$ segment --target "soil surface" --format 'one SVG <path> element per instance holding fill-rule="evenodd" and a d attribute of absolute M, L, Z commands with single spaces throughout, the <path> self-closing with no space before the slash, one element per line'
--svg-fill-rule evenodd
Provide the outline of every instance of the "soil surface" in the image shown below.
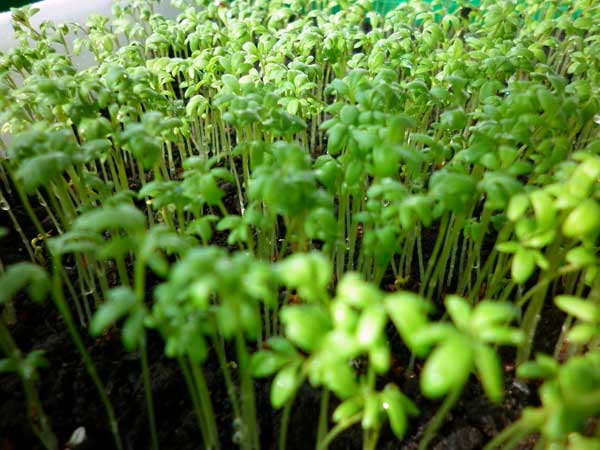
<path fill-rule="evenodd" d="M 18 321 L 12 330 L 13 336 L 23 351 L 43 349 L 51 367 L 41 371 L 38 386 L 43 405 L 60 442 L 64 444 L 76 428 L 84 426 L 88 439 L 77 449 L 100 450 L 115 448 L 98 395 L 61 321 L 51 304 L 37 305 L 23 299 L 17 306 Z M 518 417 L 523 407 L 536 403 L 535 388 L 514 380 L 508 371 L 506 399 L 502 405 L 492 405 L 485 397 L 476 379 L 470 380 L 458 404 L 448 416 L 447 421 L 431 446 L 435 450 L 473 450 L 482 448 L 489 439 Z M 115 408 L 126 450 L 149 449 L 149 436 L 146 417 L 139 356 L 123 350 L 118 332 L 112 332 L 96 340 L 88 337 L 87 344 Z M 177 363 L 163 356 L 163 345 L 158 336 L 151 335 L 149 341 L 152 383 L 161 448 L 187 450 L 202 448 L 201 439 L 183 377 Z M 0 450 L 41 449 L 30 429 L 25 412 L 24 397 L 19 379 L 12 374 L 2 374 L 0 378 Z M 418 375 L 406 373 L 402 368 L 406 361 L 404 357 L 394 360 L 395 366 L 387 380 L 396 382 L 421 410 L 421 416 L 412 420 L 409 435 L 400 443 L 387 428 L 383 430 L 378 448 L 384 450 L 416 450 L 421 436 L 439 404 L 425 399 L 419 394 Z M 319 401 L 318 391 L 305 385 L 300 391 L 295 401 L 289 431 L 288 449 L 293 450 L 312 448 L 315 442 Z M 231 412 L 225 400 L 226 396 L 217 363 L 212 358 L 204 367 L 218 419 L 224 449 L 234 449 Z M 279 413 L 269 406 L 269 381 L 257 380 L 256 387 L 263 450 L 276 450 Z M 357 426 L 339 436 L 330 449 L 362 449 L 362 433 Z"/>
<path fill-rule="evenodd" d="M 44 409 L 63 449 L 77 427 L 85 427 L 87 439 L 76 449 L 93 450 L 106 450 L 114 447 L 101 402 L 81 359 L 52 303 L 35 304 L 23 297 L 15 301 L 16 322 L 10 331 L 22 351 L 43 350 L 51 366 L 40 371 L 38 390 Z M 505 361 L 507 392 L 503 405 L 493 405 L 486 398 L 477 380 L 472 378 L 430 448 L 436 450 L 473 450 L 482 448 L 491 438 L 519 416 L 523 408 L 537 403 L 536 386 L 514 380 L 513 351 L 507 351 L 502 353 Z M 139 355 L 122 349 L 119 330 L 114 330 L 94 340 L 83 329 L 82 333 L 115 408 L 124 445 L 127 450 L 144 450 L 150 448 Z M 202 441 L 184 379 L 177 362 L 163 356 L 163 343 L 158 335 L 150 333 L 148 343 L 151 377 L 161 449 L 187 450 L 202 448 Z M 381 380 L 382 386 L 389 381 L 397 383 L 419 408 L 421 415 L 411 421 L 408 436 L 399 442 L 388 429 L 384 428 L 377 448 L 383 450 L 416 450 L 420 439 L 440 404 L 421 397 L 418 384 L 418 364 L 415 373 L 406 372 L 410 355 L 391 329 L 390 340 L 394 351 L 393 366 L 387 378 Z M 14 374 L 0 374 L 0 450 L 35 450 L 41 447 L 30 429 L 26 414 L 23 390 L 19 379 Z M 288 435 L 288 450 L 302 450 L 314 447 L 317 425 L 319 392 L 305 385 L 295 399 Z M 215 355 L 211 355 L 204 368 L 215 408 L 223 449 L 238 449 L 233 440 L 233 420 Z M 274 411 L 269 404 L 270 380 L 256 380 L 256 388 L 262 449 L 275 450 L 277 446 L 280 411 Z M 552 353 L 563 316 L 550 303 L 544 308 L 536 336 L 535 349 Z M 17 234 L 13 231 L 1 241 L 4 265 L 27 259 L 27 254 Z M 361 429 L 357 426 L 341 434 L 330 447 L 331 450 L 350 450 L 363 448 Z M 16 213 L 28 235 L 34 234 L 20 210 Z M 0 226 L 14 230 L 6 214 L 0 214 Z M 521 449 L 533 447 L 533 442 L 528 442 Z"/>

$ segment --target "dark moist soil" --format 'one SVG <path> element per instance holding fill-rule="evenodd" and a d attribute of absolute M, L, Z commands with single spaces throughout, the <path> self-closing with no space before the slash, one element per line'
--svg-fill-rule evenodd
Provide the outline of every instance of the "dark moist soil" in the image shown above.
<path fill-rule="evenodd" d="M 36 304 L 21 296 L 15 301 L 16 321 L 10 331 L 22 351 L 43 350 L 51 366 L 40 371 L 40 379 L 37 386 L 43 406 L 63 449 L 74 430 L 81 426 L 85 428 L 87 439 L 76 449 L 91 450 L 109 450 L 115 448 L 102 404 L 80 357 L 70 339 L 62 320 L 51 303 Z M 493 405 L 486 398 L 477 380 L 472 378 L 430 448 L 436 450 L 473 450 L 482 448 L 489 439 L 519 417 L 523 408 L 537 403 L 536 386 L 514 380 L 513 351 L 503 351 L 507 386 L 506 399 L 502 405 Z M 123 350 L 119 330 L 114 329 L 96 340 L 81 331 L 115 409 L 124 445 L 127 450 L 144 450 L 150 448 L 150 436 L 147 422 L 139 355 Z M 161 449 L 203 449 L 201 437 L 184 379 L 177 362 L 164 356 L 163 343 L 158 335 L 149 333 L 148 344 L 151 377 Z M 388 382 L 396 382 L 418 407 L 422 415 L 411 420 L 408 434 L 403 441 L 398 441 L 387 427 L 383 428 L 378 448 L 382 450 L 415 450 L 429 422 L 439 407 L 439 402 L 431 402 L 420 395 L 417 364 L 416 374 L 405 371 L 410 355 L 390 328 L 390 340 L 394 351 L 393 366 L 387 378 L 381 380 L 381 387 Z M 26 415 L 24 397 L 20 381 L 14 374 L 0 374 L 0 450 L 36 450 L 42 448 L 31 431 Z M 296 398 L 288 434 L 288 450 L 314 449 L 319 405 L 319 391 L 304 385 Z M 204 371 L 210 390 L 224 450 L 239 448 L 233 442 L 233 418 L 215 355 L 210 355 Z M 270 380 L 257 380 L 255 384 L 262 446 L 263 450 L 275 450 L 277 446 L 280 412 L 272 409 L 269 403 Z M 534 350 L 552 353 L 564 316 L 549 301 L 542 313 L 535 340 Z M 0 242 L 4 265 L 27 259 L 27 254 L 17 234 L 12 230 L 10 235 Z M 330 450 L 362 449 L 362 434 L 358 425 L 337 437 Z M 27 235 L 34 235 L 22 211 L 16 210 Z M 1 213 L 0 226 L 13 230 L 7 214 Z M 520 449 L 531 448 L 535 442 L 529 440 Z"/>
<path fill-rule="evenodd" d="M 45 411 L 60 442 L 64 445 L 77 427 L 84 427 L 88 437 L 81 449 L 102 450 L 115 448 L 106 423 L 105 414 L 96 391 L 61 321 L 51 305 L 36 305 L 23 298 L 17 306 L 18 323 L 12 329 L 13 336 L 23 351 L 43 349 L 51 367 L 42 370 L 38 387 Z M 507 394 L 503 405 L 493 406 L 485 397 L 476 378 L 469 381 L 459 402 L 431 446 L 435 450 L 473 450 L 482 448 L 487 441 L 519 416 L 523 407 L 536 403 L 535 388 L 514 380 L 509 366 L 507 373 Z M 87 337 L 87 344 L 115 408 L 125 448 L 134 450 L 149 449 L 149 437 L 138 354 L 123 351 L 118 332 L 112 332 L 96 340 Z M 161 449 L 202 449 L 202 443 L 183 376 L 176 362 L 163 356 L 163 344 L 157 335 L 149 335 L 149 353 L 152 383 Z M 20 380 L 12 374 L 2 374 L 0 378 L 0 450 L 41 449 L 29 428 Z M 382 381 L 382 385 L 391 381 L 396 382 L 421 410 L 421 416 L 411 421 L 408 437 L 400 443 L 387 428 L 383 430 L 378 448 L 384 450 L 415 450 L 424 431 L 439 404 L 425 399 L 420 395 L 417 375 L 406 373 L 403 369 L 408 352 L 400 348 L 388 379 Z M 289 432 L 288 449 L 303 450 L 314 446 L 319 403 L 319 392 L 307 386 L 301 389 L 295 401 Z M 211 391 L 224 450 L 237 448 L 233 442 L 232 417 L 218 367 L 212 356 L 204 369 Z M 263 450 L 276 449 L 279 414 L 269 406 L 269 380 L 256 382 L 256 388 Z M 362 449 L 361 429 L 357 426 L 340 436 L 331 446 L 331 450 Z"/>

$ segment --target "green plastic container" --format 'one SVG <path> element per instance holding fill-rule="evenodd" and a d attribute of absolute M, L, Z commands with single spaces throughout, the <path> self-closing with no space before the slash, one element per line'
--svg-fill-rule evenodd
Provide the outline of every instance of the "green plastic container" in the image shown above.
<path fill-rule="evenodd" d="M 395 8 L 402 3 L 406 3 L 411 0 L 374 0 L 374 6 L 376 10 L 382 14 L 385 14 Z M 458 8 L 458 4 L 455 0 L 451 0 L 446 4 L 449 4 L 449 11 L 454 12 Z M 480 0 L 472 0 L 469 2 L 462 2 L 468 4 L 472 7 L 476 7 L 480 6 Z"/>

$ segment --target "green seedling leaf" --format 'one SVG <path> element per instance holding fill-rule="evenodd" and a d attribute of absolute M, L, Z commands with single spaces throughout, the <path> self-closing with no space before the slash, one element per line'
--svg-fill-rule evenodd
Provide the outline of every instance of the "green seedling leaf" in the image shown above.
<path fill-rule="evenodd" d="M 543 270 L 548 270 L 550 266 L 550 264 L 546 257 L 539 251 L 537 250 L 533 250 L 534 257 L 535 259 L 536 266 Z"/>
<path fill-rule="evenodd" d="M 111 123 L 106 118 L 102 117 L 96 118 L 85 118 L 79 123 L 78 130 L 81 136 L 87 141 L 89 141 L 106 138 L 112 131 Z"/>
<path fill-rule="evenodd" d="M 590 286 L 593 284 L 597 277 L 600 272 L 600 267 L 596 266 L 594 266 L 587 269 L 584 275 L 584 280 L 586 284 L 586 285 Z"/>
<path fill-rule="evenodd" d="M 511 267 L 511 275 L 515 283 L 524 283 L 532 276 L 536 266 L 536 259 L 533 251 L 523 248 L 519 248 L 514 255 Z"/>
<path fill-rule="evenodd" d="M 535 219 L 531 218 L 523 218 L 515 224 L 515 233 L 517 237 L 520 241 L 524 241 L 532 237 L 538 231 L 537 226 Z"/>
<path fill-rule="evenodd" d="M 580 320 L 587 322 L 600 322 L 600 308 L 595 304 L 578 297 L 569 295 L 558 295 L 554 300 L 557 306 L 568 314 Z"/>
<path fill-rule="evenodd" d="M 392 384 L 387 384 L 381 394 L 382 408 L 388 416 L 391 429 L 397 438 L 402 439 L 406 432 L 408 424 L 408 416 L 416 416 L 419 412 L 417 408 L 411 400 L 402 393 L 396 385 Z"/>
<path fill-rule="evenodd" d="M 166 340 L 165 353 L 168 357 L 185 356 L 189 356 L 190 360 L 195 363 L 202 363 L 205 359 L 208 353 L 207 345 L 198 323 L 188 322 L 171 332 Z"/>
<path fill-rule="evenodd" d="M 353 105 L 344 105 L 340 111 L 340 119 L 342 124 L 349 125 L 355 125 L 357 122 L 359 114 L 359 111 L 357 107 Z"/>
<path fill-rule="evenodd" d="M 339 184 L 343 176 L 343 170 L 340 162 L 329 155 L 321 155 L 314 164 L 317 180 L 326 187 L 329 192 L 336 192 Z"/>
<path fill-rule="evenodd" d="M 342 329 L 336 329 L 328 333 L 323 344 L 323 351 L 332 353 L 332 357 L 343 359 L 345 360 L 357 357 L 364 348 L 360 345 L 359 345 L 354 335 L 349 332 Z"/>
<path fill-rule="evenodd" d="M 382 396 L 382 407 L 387 414 L 391 428 L 395 436 L 400 439 L 404 436 L 408 425 L 408 422 L 406 413 L 399 398 L 400 392 L 386 388 Z"/>
<path fill-rule="evenodd" d="M 565 220 L 562 226 L 562 231 L 565 236 L 578 239 L 582 239 L 593 235 L 597 235 L 600 230 L 600 206 L 595 200 L 588 198 L 581 203 L 574 209 L 570 213 Z"/>
<path fill-rule="evenodd" d="M 89 252 L 93 254 L 98 252 L 104 243 L 103 237 L 93 232 L 82 230 L 70 230 L 70 231 L 56 237 L 52 238 L 47 241 L 49 247 L 50 253 L 57 256 L 72 253 L 84 253 Z"/>
<path fill-rule="evenodd" d="M 559 110 L 561 101 L 558 97 L 554 95 L 546 89 L 541 89 L 537 91 L 537 98 L 545 113 L 550 116 L 554 116 Z"/>
<path fill-rule="evenodd" d="M 466 330 L 468 326 L 471 319 L 471 306 L 466 300 L 461 297 L 454 295 L 450 295 L 446 297 L 445 302 L 446 309 L 452 320 L 457 326 L 459 328 Z"/>
<path fill-rule="evenodd" d="M 496 248 L 499 252 L 508 253 L 516 253 L 521 247 L 519 243 L 514 241 L 506 241 L 508 242 L 504 242 L 496 244 Z"/>
<path fill-rule="evenodd" d="M 570 432 L 580 428 L 583 417 L 577 416 L 573 410 L 569 410 L 564 404 L 557 404 L 551 409 L 545 422 L 541 428 L 543 433 L 547 438 L 558 441 L 560 440 L 564 440 Z"/>
<path fill-rule="evenodd" d="M 146 316 L 146 312 L 144 308 L 137 308 L 127 319 L 123 325 L 122 334 L 122 339 L 125 349 L 131 351 L 137 348 L 144 339 L 144 321 Z"/>
<path fill-rule="evenodd" d="M 307 300 L 312 301 L 318 301 L 323 291 L 329 282 L 332 276 L 332 270 L 330 262 L 322 253 L 316 252 L 305 254 L 295 254 L 278 263 L 276 267 L 276 273 L 285 285 L 297 289 L 300 295 Z"/>
<path fill-rule="evenodd" d="M 394 177 L 399 171 L 400 160 L 403 155 L 404 154 L 408 153 L 408 156 L 412 156 L 410 151 L 404 150 L 400 147 L 396 145 L 376 145 L 373 149 L 372 157 L 373 167 L 373 173 L 377 178 Z"/>
<path fill-rule="evenodd" d="M 192 282 L 189 288 L 189 296 L 191 301 L 194 306 L 200 310 L 207 310 L 210 305 L 210 300 L 214 287 L 214 279 L 210 277 L 206 277 Z"/>
<path fill-rule="evenodd" d="M 35 350 L 28 353 L 25 358 L 25 361 L 27 365 L 35 369 L 42 368 L 46 368 L 50 366 L 50 362 L 46 358 L 44 355 L 45 352 L 41 350 Z"/>
<path fill-rule="evenodd" d="M 190 117 L 195 117 L 200 116 L 209 108 L 209 103 L 207 99 L 203 96 L 198 94 L 191 97 L 186 106 L 186 115 Z"/>
<path fill-rule="evenodd" d="M 519 314 L 519 311 L 513 304 L 505 302 L 498 302 L 490 300 L 483 300 L 474 308 L 470 326 L 477 330 L 483 330 L 489 326 L 505 324 L 517 318 Z"/>
<path fill-rule="evenodd" d="M 303 350 L 310 353 L 316 351 L 327 332 L 331 329 L 332 325 L 329 317 L 322 307 L 315 305 L 295 305 L 284 307 L 281 313 L 281 320 L 285 327 L 285 333 L 288 339 Z"/>
<path fill-rule="evenodd" d="M 421 297 L 413 293 L 407 292 L 399 292 L 387 296 L 385 299 L 385 307 L 391 319 L 403 340 L 416 355 L 423 356 L 428 350 L 428 346 L 419 346 L 414 340 L 414 335 L 428 325 L 427 314 L 431 308 L 429 304 Z"/>
<path fill-rule="evenodd" d="M 329 364 L 324 368 L 323 377 L 323 383 L 340 398 L 343 399 L 351 397 L 357 393 L 359 385 L 358 385 L 354 371 L 347 365 L 341 364 Z"/>
<path fill-rule="evenodd" d="M 578 433 L 570 433 L 568 437 L 568 450 L 600 450 L 600 443 L 597 437 L 585 437 Z"/>
<path fill-rule="evenodd" d="M 78 230 L 87 230 L 99 233 L 107 230 L 116 229 L 122 229 L 132 234 L 138 233 L 145 229 L 145 217 L 143 213 L 133 206 L 129 204 L 121 204 L 114 206 L 109 206 L 95 210 L 91 210 L 80 216 L 76 219 L 73 225 L 73 229 Z"/>
<path fill-rule="evenodd" d="M 274 351 L 280 354 L 285 355 L 290 358 L 295 358 L 298 354 L 296 350 L 292 344 L 286 339 L 279 336 L 275 336 L 268 339 L 267 342 L 268 347 Z"/>
<path fill-rule="evenodd" d="M 511 221 L 515 222 L 519 220 L 523 216 L 527 210 L 530 204 L 528 196 L 525 194 L 519 194 L 512 196 L 509 202 L 507 210 L 507 216 Z"/>
<path fill-rule="evenodd" d="M 308 125 L 303 120 L 296 116 L 288 113 L 287 111 L 280 110 L 276 110 L 271 113 L 271 118 L 267 121 L 265 123 L 272 131 L 276 136 L 293 136 L 294 134 L 306 129 Z"/>
<path fill-rule="evenodd" d="M 359 308 L 366 308 L 379 302 L 382 296 L 380 292 L 377 288 L 363 280 L 361 275 L 355 272 L 351 272 L 345 274 L 341 281 L 338 283 L 336 300 L 345 302 L 350 305 Z"/>
<path fill-rule="evenodd" d="M 460 389 L 466 381 L 471 371 L 473 363 L 473 352 L 471 347 L 462 336 L 450 336 L 445 340 L 434 350 L 425 363 L 421 376 L 421 390 L 425 396 L 436 399 L 455 389 Z"/>
<path fill-rule="evenodd" d="M 229 230 L 233 230 L 241 224 L 243 220 L 241 216 L 234 215 L 230 215 L 223 218 L 217 223 L 216 228 L 219 231 Z"/>
<path fill-rule="evenodd" d="M 542 385 L 538 391 L 541 400 L 544 405 L 553 408 L 560 406 L 564 399 L 563 399 L 560 391 L 560 387 L 557 380 L 558 372 L 557 370 L 556 376 L 548 380 Z"/>
<path fill-rule="evenodd" d="M 504 384 L 502 366 L 501 361 L 495 350 L 488 346 L 484 345 L 480 345 L 475 348 L 474 357 L 475 366 L 479 374 L 485 393 L 492 402 L 497 403 L 501 403 L 504 396 Z"/>
<path fill-rule="evenodd" d="M 540 228 L 545 230 L 554 227 L 554 224 L 556 216 L 556 209 L 554 206 L 554 202 L 551 196 L 543 190 L 538 190 L 533 192 L 529 195 L 534 211 L 537 223 Z"/>
<path fill-rule="evenodd" d="M 292 399 L 298 387 L 300 380 L 300 376 L 297 364 L 289 364 L 279 371 L 272 382 L 270 399 L 273 407 L 277 409 L 281 407 Z"/>
<path fill-rule="evenodd" d="M 254 377 L 267 377 L 272 375 L 279 370 L 286 364 L 290 362 L 289 356 L 271 351 L 261 351 L 252 355 L 251 362 L 251 372 Z"/>
<path fill-rule="evenodd" d="M 559 363 L 553 358 L 547 355 L 537 353 L 535 361 L 529 361 L 522 364 L 517 368 L 517 376 L 520 378 L 531 378 L 538 379 L 536 378 L 547 379 L 553 377 L 558 373 Z"/>
<path fill-rule="evenodd" d="M 449 170 L 441 170 L 433 173 L 429 182 L 429 195 L 440 203 L 437 207 L 440 211 L 434 211 L 434 213 L 448 209 L 457 213 L 462 212 L 469 203 L 476 192 L 477 185 L 473 178 L 466 174 L 452 172 Z"/>
<path fill-rule="evenodd" d="M 237 331 L 241 328 L 241 315 L 238 310 L 236 298 L 231 300 L 222 302 L 216 310 L 217 322 L 217 327 L 222 334 L 227 338 L 232 338 Z"/>
<path fill-rule="evenodd" d="M 357 339 L 358 343 L 366 348 L 370 348 L 382 336 L 385 325 L 387 321 L 387 316 L 384 308 L 379 305 L 375 304 L 364 310 L 359 320 L 357 328 Z"/>
<path fill-rule="evenodd" d="M 338 423 L 344 421 L 348 419 L 359 412 L 363 408 L 364 404 L 364 400 L 362 396 L 356 396 L 343 401 L 334 411 L 332 417 L 334 422 Z"/>
<path fill-rule="evenodd" d="M 388 141 L 394 144 L 401 144 L 404 140 L 404 136 L 406 129 L 412 129 L 417 127 L 416 121 L 411 117 L 405 114 L 398 114 L 389 119 L 388 134 Z"/>
<path fill-rule="evenodd" d="M 583 356 L 577 356 L 572 358 L 564 365 L 560 369 L 558 375 L 558 381 L 562 392 L 565 397 L 565 403 L 576 411 L 577 414 L 586 415 L 595 415 L 600 409 L 597 399 L 590 399 L 590 396 L 596 395 L 600 386 L 600 372 L 598 371 L 600 364 L 600 359 L 597 354 L 589 353 Z"/>
<path fill-rule="evenodd" d="M 339 154 L 346 145 L 349 138 L 348 126 L 342 123 L 338 123 L 333 126 L 327 131 L 328 139 L 327 150 L 329 154 L 334 156 Z"/>
<path fill-rule="evenodd" d="M 185 233 L 198 235 L 204 242 L 209 242 L 213 235 L 213 223 L 218 221 L 218 217 L 214 215 L 207 215 L 193 220 L 189 222 Z"/>
<path fill-rule="evenodd" d="M 537 233 L 523 241 L 523 244 L 528 247 L 534 249 L 539 249 L 544 247 L 548 245 L 553 242 L 556 236 L 556 232 L 554 228 L 552 228 L 547 231 L 539 233 Z M 541 268 L 544 264 L 544 262 L 540 263 L 537 257 L 536 261 Z"/>
<path fill-rule="evenodd" d="M 247 336 L 254 340 L 257 338 L 261 325 L 261 321 L 260 312 L 257 305 L 253 304 L 249 302 L 243 302 L 239 305 L 239 309 L 240 323 L 242 328 L 245 332 Z"/>
<path fill-rule="evenodd" d="M 348 187 L 350 191 L 355 190 L 357 185 L 359 185 L 361 181 L 365 175 L 365 166 L 362 160 L 352 159 L 345 165 L 344 182 Z"/>
<path fill-rule="evenodd" d="M 242 281 L 246 287 L 246 292 L 252 297 L 258 301 L 263 301 L 265 306 L 271 308 L 275 306 L 277 301 L 276 288 L 276 284 L 272 270 L 269 265 L 257 262 L 253 266 L 251 270 L 242 276 Z"/>
<path fill-rule="evenodd" d="M 382 420 L 382 404 L 379 392 L 371 392 L 366 395 L 363 417 L 361 422 L 362 428 L 366 430 L 375 428 L 375 427 L 379 426 Z"/>
<path fill-rule="evenodd" d="M 20 182 L 27 193 L 32 194 L 38 187 L 49 185 L 51 181 L 60 175 L 75 163 L 76 161 L 82 159 L 72 155 L 57 151 L 47 153 L 29 158 L 22 162 L 18 169 L 15 172 L 15 176 Z"/>
<path fill-rule="evenodd" d="M 37 373 L 37 369 L 41 368 L 45 368 L 49 366 L 49 362 L 44 356 L 44 352 L 42 351 L 34 350 L 23 357 L 20 352 L 14 353 L 11 357 L 0 360 L 0 373 L 5 373 L 10 372 L 18 374 L 23 380 L 34 381 L 38 378 Z"/>
<path fill-rule="evenodd" d="M 333 243 L 337 240 L 339 229 L 337 219 L 332 211 L 327 208 L 315 208 L 307 215 L 304 225 L 305 231 L 308 237 L 312 239 L 317 239 L 324 242 Z"/>
<path fill-rule="evenodd" d="M 524 335 L 522 330 L 501 326 L 489 326 L 478 331 L 478 336 L 483 342 L 501 345 L 506 345 L 519 346 L 524 340 Z"/>
<path fill-rule="evenodd" d="M 125 236 L 115 236 L 110 241 L 103 243 L 102 247 L 98 251 L 98 257 L 102 259 L 106 259 L 122 257 L 125 258 L 129 253 L 134 251 L 136 247 L 136 240 L 130 234 Z"/>
<path fill-rule="evenodd" d="M 108 292 L 106 301 L 98 308 L 92 319 L 90 326 L 90 333 L 94 336 L 98 336 L 118 320 L 130 312 L 134 307 L 136 303 L 135 295 L 130 287 L 122 286 L 112 289 Z"/>
<path fill-rule="evenodd" d="M 569 331 L 567 335 L 569 342 L 576 344 L 583 345 L 588 343 L 599 336 L 600 336 L 600 327 L 587 323 L 581 323 L 572 327 Z"/>
<path fill-rule="evenodd" d="M 580 246 L 572 249 L 566 254 L 566 259 L 569 263 L 575 267 L 581 268 L 594 265 L 597 261 L 597 257 L 595 251 L 591 249 Z"/>
<path fill-rule="evenodd" d="M 390 368 L 391 362 L 391 352 L 390 348 L 383 336 L 379 341 L 374 344 L 369 350 L 369 361 L 375 372 L 379 374 L 384 374 L 388 372 Z"/>
<path fill-rule="evenodd" d="M 417 348 L 423 348 L 428 350 L 433 346 L 457 334 L 457 328 L 448 322 L 431 322 L 413 333 L 412 341 Z"/>
<path fill-rule="evenodd" d="M 447 130 L 452 131 L 461 130 L 465 128 L 467 123 L 467 116 L 463 108 L 459 108 L 454 110 L 446 111 L 441 114 L 440 121 L 441 127 Z"/>
<path fill-rule="evenodd" d="M 5 358 L 0 360 L 0 373 L 15 373 L 19 371 L 19 363 L 17 359 L 13 357 L 9 358 Z"/>
<path fill-rule="evenodd" d="M 578 199 L 587 199 L 593 191 L 595 185 L 600 174 L 600 161 L 596 158 L 587 158 L 577 166 L 567 184 L 567 191 Z"/>
<path fill-rule="evenodd" d="M 21 289 L 27 288 L 28 293 L 32 300 L 39 302 L 43 300 L 50 289 L 50 280 L 47 273 L 40 267 L 32 263 L 24 262 L 10 265 L 0 277 L 0 305 L 1 305 L 13 299 Z"/>
<path fill-rule="evenodd" d="M 155 166 L 162 155 L 162 144 L 159 138 L 151 134 L 143 124 L 135 123 L 127 126 L 125 130 L 118 136 L 123 143 L 124 148 L 128 149 L 138 161 L 140 161 L 145 169 L 150 169 Z"/>
<path fill-rule="evenodd" d="M 331 305 L 331 314 L 336 329 L 339 329 L 353 334 L 359 321 L 359 314 L 355 308 L 348 304 L 342 301 L 334 301 Z"/>

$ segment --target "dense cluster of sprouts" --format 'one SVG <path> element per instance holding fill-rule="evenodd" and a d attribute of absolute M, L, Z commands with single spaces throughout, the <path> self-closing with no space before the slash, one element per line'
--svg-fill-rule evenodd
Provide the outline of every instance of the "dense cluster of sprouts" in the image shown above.
<path fill-rule="evenodd" d="M 513 448 L 525 437 L 539 432 L 536 449 L 597 449 L 600 427 L 589 420 L 600 413 L 600 285 L 598 242 L 600 227 L 600 7 L 590 0 L 482 1 L 480 5 L 411 1 L 383 15 L 369 1 L 320 3 L 306 0 L 173 3 L 182 11 L 174 21 L 153 13 L 151 2 L 132 0 L 113 6 L 113 19 L 93 15 L 84 25 L 45 23 L 37 29 L 30 24 L 33 8 L 12 11 L 17 47 L 0 55 L 0 127 L 9 138 L 0 143 L 0 203 L 11 227 L 9 239 L 20 239 L 31 261 L 1 265 L 0 302 L 6 311 L 0 324 L 1 371 L 15 371 L 23 382 L 33 428 L 46 449 L 59 448 L 34 386 L 38 370 L 46 362 L 39 351 L 22 355 L 10 334 L 10 307 L 23 287 L 33 299 L 52 298 L 101 396 L 118 449 L 123 448 L 113 407 L 80 333 L 98 334 L 119 323 L 125 348 L 140 353 L 152 450 L 159 449 L 146 345 L 147 330 L 158 330 L 165 342 L 165 354 L 179 361 L 206 449 L 224 448 L 202 366 L 211 351 L 219 362 L 234 417 L 231 434 L 242 450 L 259 450 L 260 442 L 253 377 L 272 377 L 271 403 L 282 412 L 279 447 L 283 450 L 294 397 L 304 382 L 322 390 L 316 449 L 323 450 L 346 428 L 361 423 L 364 450 L 375 449 L 384 425 L 402 440 L 419 410 L 394 382 L 383 386 L 377 381 L 390 370 L 393 332 L 413 354 L 406 370 L 415 371 L 414 360 L 425 360 L 420 376 L 422 395 L 444 400 L 420 442 L 425 450 L 474 373 L 492 402 L 503 401 L 504 376 L 497 346 L 514 346 L 520 378 L 541 378 L 540 404 L 491 441 L 486 449 Z M 552 302 L 567 314 L 554 354 L 532 357 L 534 335 L 544 305 Z M 96 61 L 91 68 L 75 69 L 73 55 L 89 51 Z"/>

